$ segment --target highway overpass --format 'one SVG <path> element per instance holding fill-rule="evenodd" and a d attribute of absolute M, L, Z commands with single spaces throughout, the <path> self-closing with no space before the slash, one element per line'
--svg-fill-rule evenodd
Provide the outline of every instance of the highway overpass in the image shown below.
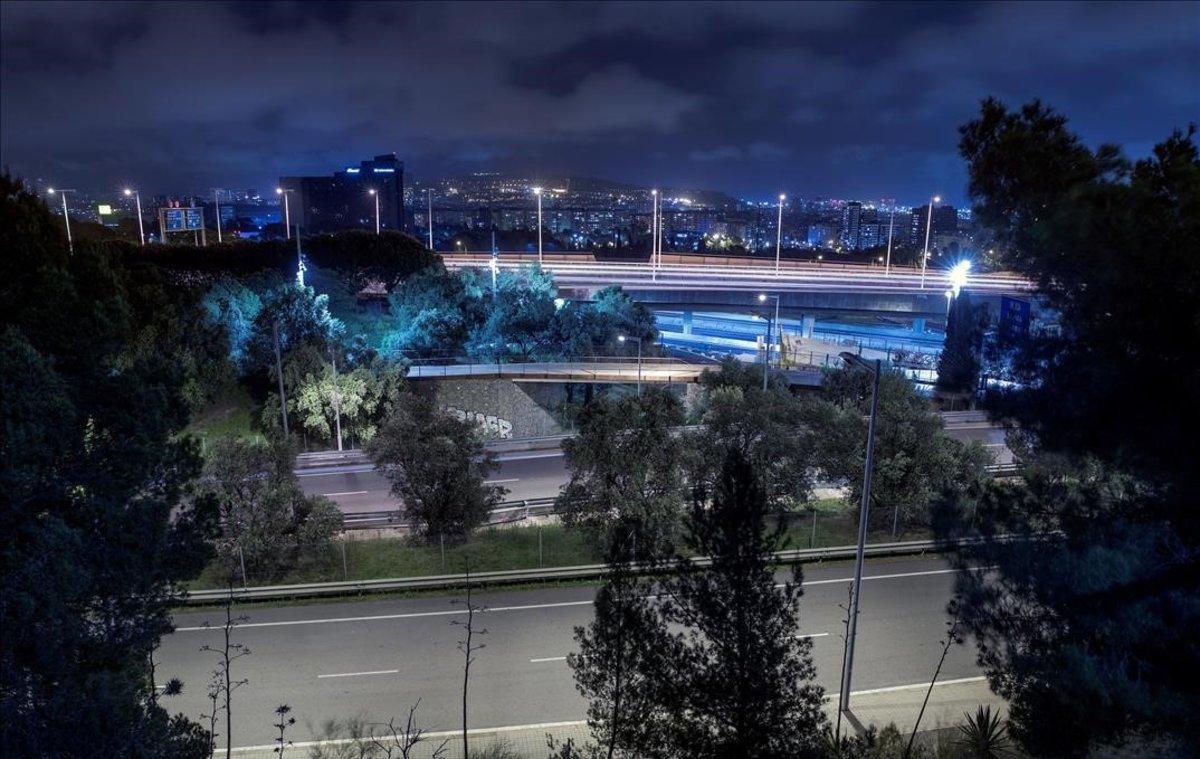
<path fill-rule="evenodd" d="M 841 312 L 868 313 L 905 313 L 917 316 L 941 316 L 946 310 L 947 271 L 931 266 L 923 276 L 919 270 L 895 267 L 887 271 L 881 266 L 786 261 L 776 271 L 773 260 L 668 255 L 661 266 L 652 268 L 648 262 L 599 262 L 584 254 L 544 255 L 542 267 L 553 273 L 558 287 L 567 296 L 586 300 L 605 287 L 617 284 L 646 305 L 693 311 L 745 310 L 759 306 L 759 293 L 779 294 L 781 310 L 794 314 Z M 982 300 L 997 299 L 1002 295 L 1031 296 L 1034 285 L 1021 277 L 1006 272 L 971 275 L 965 287 Z M 447 253 L 442 255 L 448 268 L 490 268 L 493 259 L 489 253 Z M 512 269 L 538 262 L 535 253 L 501 253 L 494 262 L 498 270 Z"/>

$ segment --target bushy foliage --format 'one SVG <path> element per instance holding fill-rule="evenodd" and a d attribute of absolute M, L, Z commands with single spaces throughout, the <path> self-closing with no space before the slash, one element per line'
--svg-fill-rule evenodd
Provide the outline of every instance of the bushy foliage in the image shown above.
<path fill-rule="evenodd" d="M 1037 281 L 1040 295 L 1058 314 L 1058 329 L 1031 337 L 1017 358 L 1017 385 L 988 399 L 994 412 L 1021 425 L 1012 442 L 1024 466 L 1021 480 L 971 489 L 968 498 L 946 503 L 938 523 L 939 536 L 956 541 L 953 554 L 959 566 L 990 568 L 957 575 L 955 601 L 994 689 L 1010 701 L 1011 735 L 1032 753 L 1056 755 L 1102 754 L 1118 744 L 1162 740 L 1184 755 L 1198 752 L 1200 685 L 1190 673 L 1200 670 L 1194 631 L 1200 628 L 1200 470 L 1196 465 L 1192 409 L 1200 407 L 1200 331 L 1195 318 L 1200 306 L 1200 163 L 1193 132 L 1173 134 L 1132 167 L 1111 144 L 1092 149 L 1066 128 L 1066 119 L 1035 101 L 1014 112 L 990 99 L 961 133 L 976 213 L 996 237 L 1005 264 Z M 999 540 L 1004 533 L 1028 536 L 1028 541 Z"/>
<path fill-rule="evenodd" d="M 271 579 L 294 566 L 300 554 L 326 545 L 341 526 L 341 512 L 325 497 L 304 495 L 293 470 L 295 451 L 286 441 L 261 442 L 232 439 L 221 439 L 214 442 L 207 453 L 199 499 L 211 499 L 220 514 L 221 532 L 215 544 L 231 578 L 239 577 L 243 560 L 248 576 Z"/>
<path fill-rule="evenodd" d="M 157 270 L 124 261 L 102 248 L 81 242 L 70 256 L 60 228 L 41 201 L 6 174 L 0 178 L 0 289 L 0 397 L 4 434 L 0 447 L 0 582 L 4 590 L 0 606 L 0 744 L 13 756 L 204 756 L 207 742 L 201 729 L 181 717 L 171 718 L 149 686 L 148 663 L 160 637 L 171 629 L 168 610 L 178 583 L 198 572 L 208 558 L 206 542 L 215 520 L 181 498 L 185 487 L 200 469 L 195 443 L 175 437 L 188 420 L 188 383 L 197 379 L 196 368 L 223 356 L 206 354 L 218 341 L 209 334 L 189 334 L 199 299 L 191 290 L 167 288 Z"/>

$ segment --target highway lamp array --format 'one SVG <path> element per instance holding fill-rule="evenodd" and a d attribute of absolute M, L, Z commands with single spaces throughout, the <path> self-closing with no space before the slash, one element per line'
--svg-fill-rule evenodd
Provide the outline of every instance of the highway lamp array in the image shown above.
<path fill-rule="evenodd" d="M 72 193 L 77 191 L 73 189 L 62 189 L 48 188 L 47 192 L 51 195 L 58 194 L 62 197 L 63 214 L 68 244 L 69 252 L 73 254 L 73 243 L 69 220 L 67 200 L 67 194 Z"/>
<path fill-rule="evenodd" d="M 140 242 L 143 247 L 145 246 L 145 238 L 143 224 L 142 211 L 140 201 L 140 192 L 127 188 L 122 191 L 126 197 L 134 196 L 135 200 Z"/>
<path fill-rule="evenodd" d="M 214 208 L 214 212 L 216 223 L 216 228 L 218 240 L 218 243 L 224 242 L 223 241 L 220 215 L 219 198 L 220 188 L 213 188 Z"/>
<path fill-rule="evenodd" d="M 379 195 L 376 189 L 372 188 L 367 191 L 374 198 L 375 216 L 375 230 L 377 237 L 380 233 L 380 204 Z"/>

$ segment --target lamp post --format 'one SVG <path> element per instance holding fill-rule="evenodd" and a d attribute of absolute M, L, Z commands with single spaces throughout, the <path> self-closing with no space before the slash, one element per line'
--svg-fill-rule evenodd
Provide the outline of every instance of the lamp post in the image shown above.
<path fill-rule="evenodd" d="M 330 351 L 333 380 L 333 391 L 332 398 L 335 417 L 337 444 L 337 449 L 340 453 L 343 449 L 342 433 L 340 421 L 340 390 L 338 386 L 338 377 L 336 361 L 336 357 L 331 346 Z"/>
<path fill-rule="evenodd" d="M 639 398 L 641 397 L 642 381 L 642 337 L 636 338 L 637 344 L 637 364 L 638 368 L 637 383 L 637 393 Z M 624 343 L 629 339 L 623 334 L 618 336 L 619 342 Z"/>
<path fill-rule="evenodd" d="M 931 199 L 928 207 L 927 222 L 921 272 L 920 287 L 924 288 L 927 263 L 929 258 L 929 246 L 931 229 L 932 211 L 935 203 L 940 202 L 940 196 L 931 196 Z"/>
<path fill-rule="evenodd" d="M 295 190 L 278 187 L 276 189 L 276 193 L 282 196 L 284 202 L 285 220 L 285 230 L 286 238 L 290 240 L 290 214 L 288 196 Z"/>
<path fill-rule="evenodd" d="M 433 220 L 432 197 L 432 189 L 427 187 L 427 216 L 428 238 L 428 247 L 431 252 L 434 248 L 433 233 Z"/>
<path fill-rule="evenodd" d="M 889 224 L 889 228 L 887 249 L 885 267 L 885 276 L 890 275 L 890 263 L 893 241 L 893 234 L 896 202 L 894 198 L 891 201 L 891 210 Z"/>
<path fill-rule="evenodd" d="M 73 243 L 69 221 L 69 216 L 67 202 L 67 193 L 78 192 L 73 189 L 60 189 L 48 188 L 47 192 L 52 195 L 57 192 L 62 197 L 63 214 L 68 244 L 69 252 L 73 254 Z"/>
<path fill-rule="evenodd" d="M 657 252 L 658 206 L 658 189 L 652 189 L 652 215 L 650 233 L 651 250 L 650 253 L 650 262 L 652 270 L 652 274 L 656 276 L 656 272 L 658 265 Z"/>
<path fill-rule="evenodd" d="M 133 196 L 135 199 L 140 241 L 141 245 L 145 246 L 145 240 L 142 215 L 142 211 L 140 203 L 140 192 L 127 188 L 123 190 L 125 197 Z"/>
<path fill-rule="evenodd" d="M 775 305 L 774 320 L 768 318 L 766 341 L 764 347 L 763 374 L 763 390 L 766 391 L 768 386 L 768 376 L 769 360 L 771 349 L 772 329 L 773 325 L 778 324 L 780 297 L 777 293 L 776 295 L 759 294 L 758 298 L 759 302 L 766 302 L 769 297 L 774 300 Z"/>
<path fill-rule="evenodd" d="M 533 187 L 533 193 L 535 194 L 537 202 L 537 219 L 538 241 L 538 258 L 539 268 L 542 264 L 543 258 L 542 217 L 542 187 Z"/>
<path fill-rule="evenodd" d="M 778 199 L 777 234 L 776 247 L 775 266 L 776 276 L 780 271 L 781 243 L 782 218 L 783 204 L 786 199 L 786 194 L 779 194 Z"/>
<path fill-rule="evenodd" d="M 214 212 L 216 220 L 216 228 L 218 236 L 218 243 L 224 242 L 223 241 L 220 215 L 219 198 L 219 188 L 213 188 L 214 206 Z"/>
<path fill-rule="evenodd" d="M 850 696 L 858 614 L 860 602 L 860 595 L 873 469 L 873 450 L 876 426 L 880 379 L 882 371 L 880 359 L 875 359 L 873 369 L 868 370 L 873 373 L 873 388 L 866 446 L 864 474 L 855 565 L 852 587 L 845 655 L 844 654 L 842 680 L 839 697 L 839 713 L 848 711 L 850 704 Z"/>
<path fill-rule="evenodd" d="M 377 237 L 380 233 L 380 204 L 379 195 L 376 189 L 372 188 L 367 191 L 374 198 L 375 212 L 375 229 Z"/>

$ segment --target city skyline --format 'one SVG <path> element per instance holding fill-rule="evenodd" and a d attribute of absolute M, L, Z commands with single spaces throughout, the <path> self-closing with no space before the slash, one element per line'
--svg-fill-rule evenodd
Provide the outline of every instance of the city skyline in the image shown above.
<path fill-rule="evenodd" d="M 1086 140 L 1113 138 L 1133 157 L 1144 155 L 1155 138 L 1196 118 L 1199 67 L 1193 37 L 1196 9 L 1189 4 L 1117 5 L 811 5 L 595 6 L 237 4 L 233 6 L 4 4 L 2 160 L 16 173 L 94 190 L 136 183 L 149 194 L 228 186 L 270 188 L 278 176 L 320 174 L 365 155 L 395 151 L 417 181 L 487 170 L 512 174 L 593 176 L 645 186 L 695 187 L 768 202 L 778 191 L 804 197 L 895 198 L 915 206 L 935 192 L 965 207 L 965 173 L 956 153 L 956 129 L 988 94 L 1016 105 L 1039 96 L 1072 116 L 1072 124 Z"/>

